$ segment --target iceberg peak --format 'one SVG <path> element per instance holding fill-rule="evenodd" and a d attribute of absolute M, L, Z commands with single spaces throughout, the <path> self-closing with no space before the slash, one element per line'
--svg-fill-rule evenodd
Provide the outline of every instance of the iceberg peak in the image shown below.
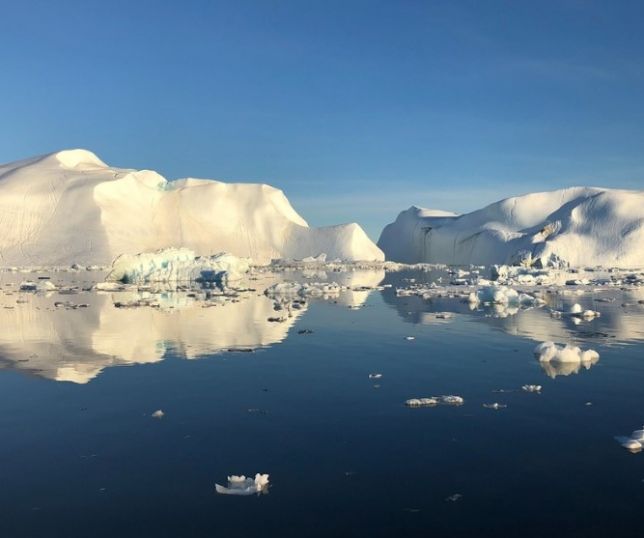
<path fill-rule="evenodd" d="M 95 154 L 89 150 L 81 149 L 69 149 L 59 151 L 53 154 L 60 164 L 65 168 L 75 169 L 96 168 L 107 168 L 108 166 Z"/>

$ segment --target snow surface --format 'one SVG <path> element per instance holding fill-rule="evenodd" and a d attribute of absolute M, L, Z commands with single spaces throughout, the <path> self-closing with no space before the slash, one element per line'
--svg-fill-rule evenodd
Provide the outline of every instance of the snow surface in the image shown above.
<path fill-rule="evenodd" d="M 600 266 L 626 268 L 644 266 L 644 191 L 633 191 L 583 187 L 575 187 L 561 190 L 528 194 L 503 200 L 468 214 L 458 215 L 412 207 L 400 213 L 395 221 L 384 228 L 378 243 L 388 260 L 407 263 L 441 263 L 457 265 L 480 264 L 520 264 L 542 266 Z"/>
<path fill-rule="evenodd" d="M 119 254 L 133 254 L 173 247 L 185 247 L 202 256 L 225 251 L 239 257 L 250 258 L 256 263 L 267 263 L 276 258 L 302 259 L 326 254 L 327 259 L 358 260 L 384 260 L 384 255 L 367 236 L 360 226 L 354 223 L 320 228 L 310 228 L 291 206 L 282 191 L 264 184 L 225 183 L 218 181 L 191 178 L 169 181 L 155 171 L 123 169 L 109 166 L 88 150 L 77 149 L 57 152 L 0 166 L 0 265 L 31 265 L 108 264 Z"/>

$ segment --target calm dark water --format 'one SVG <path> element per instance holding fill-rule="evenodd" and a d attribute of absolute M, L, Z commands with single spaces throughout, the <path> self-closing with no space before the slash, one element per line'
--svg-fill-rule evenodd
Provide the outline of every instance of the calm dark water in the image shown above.
<path fill-rule="evenodd" d="M 5 335 L 0 385 L 0 537 L 37 537 L 382 536 L 477 536 L 568 537 L 643 536 L 644 454 L 631 454 L 619 446 L 612 436 L 629 433 L 644 423 L 644 355 L 642 309 L 621 307 L 621 296 L 615 303 L 598 305 L 605 315 L 582 328 L 531 310 L 501 319 L 486 311 L 473 312 L 453 301 L 454 318 L 438 321 L 432 312 L 447 310 L 447 304 L 396 296 L 390 289 L 372 292 L 358 311 L 330 301 L 312 301 L 287 328 L 259 330 L 266 321 L 264 308 L 254 309 L 238 330 L 258 333 L 255 353 L 225 352 L 236 342 L 195 336 L 217 336 L 217 323 L 192 334 L 174 318 L 148 319 L 132 317 L 102 334 L 102 328 L 137 309 L 64 311 L 70 321 L 64 331 L 37 309 L 16 316 L 15 344 Z M 567 337 L 601 353 L 600 361 L 590 369 L 550 378 L 531 354 L 534 347 L 549 332 L 557 342 Z M 217 496 L 214 486 L 231 474 L 250 474 L 270 473 L 271 486 L 268 495 L 247 497 Z M 456 393 L 466 398 L 464 406 L 409 409 L 402 404 L 407 398 Z M 83 359 L 96 366 L 83 382 L 55 381 L 70 376 L 67 370 L 47 370 L 43 364 L 64 355 L 68 368 L 82 369 Z M 519 389 L 526 383 L 543 384 L 542 394 L 528 394 Z M 172 331 L 172 339 L 150 343 L 144 337 Z M 148 360 L 153 345 L 159 351 L 154 364 L 119 365 Z M 54 327 L 32 337 L 28 329 L 33 323 Z M 497 401 L 508 406 L 495 412 L 481 405 Z M 38 367 L 28 367 L 29 354 L 38 355 Z M 166 413 L 160 421 L 149 415 L 158 408 Z M 367 377 L 372 371 L 384 374 L 376 383 Z M 592 296 L 582 296 L 573 300 L 592 303 Z M 263 303 L 269 299 L 257 296 L 248 300 Z M 194 346 L 194 360 L 185 360 Z"/>

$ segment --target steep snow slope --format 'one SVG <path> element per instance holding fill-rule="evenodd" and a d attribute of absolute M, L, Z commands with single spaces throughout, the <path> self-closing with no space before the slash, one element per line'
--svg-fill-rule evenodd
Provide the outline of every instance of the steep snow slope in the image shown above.
<path fill-rule="evenodd" d="M 460 216 L 413 207 L 400 213 L 395 222 L 385 227 L 378 243 L 388 259 L 407 263 L 421 262 L 455 264 L 490 264 L 523 263 L 541 265 L 556 265 L 585 266 L 644 267 L 644 191 L 633 191 L 580 187 L 529 194 L 499 201 L 479 210 Z"/>
<path fill-rule="evenodd" d="M 92 153 L 84 150 L 67 150 L 0 166 L 0 265 L 34 265 L 81 263 L 107 264 L 118 254 L 150 251 L 171 247 L 187 247 L 202 256 L 224 251 L 262 263 L 278 258 L 302 258 L 326 252 L 328 259 L 365 260 L 382 260 L 383 254 L 356 223 L 313 229 L 298 215 L 280 190 L 261 184 L 228 184 L 213 180 L 187 179 L 168 181 L 155 171 L 122 169 L 108 166 Z"/>

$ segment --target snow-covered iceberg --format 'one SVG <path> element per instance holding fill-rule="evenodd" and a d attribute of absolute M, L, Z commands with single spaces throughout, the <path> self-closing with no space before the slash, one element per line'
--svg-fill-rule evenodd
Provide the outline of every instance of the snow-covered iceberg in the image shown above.
<path fill-rule="evenodd" d="M 199 257 L 225 252 L 260 263 L 267 263 L 276 258 L 300 259 L 325 253 L 328 260 L 368 261 L 385 259 L 382 252 L 356 223 L 312 229 L 292 207 L 282 191 L 265 184 L 228 183 L 192 178 L 169 181 L 154 171 L 125 169 L 108 166 L 90 151 L 77 149 L 57 152 L 0 166 L 0 260 L 3 265 L 67 265 L 72 263 L 105 265 L 121 254 L 133 254 L 174 247 L 191 248 Z"/>
<path fill-rule="evenodd" d="M 413 207 L 400 213 L 395 221 L 384 228 L 377 244 L 389 260 L 408 263 L 428 262 L 459 265 L 478 264 L 522 264 L 540 267 L 551 266 L 569 266 L 644 267 L 644 191 L 633 191 L 584 187 L 575 187 L 555 191 L 535 193 L 505 199 L 473 212 L 462 215 Z"/>

